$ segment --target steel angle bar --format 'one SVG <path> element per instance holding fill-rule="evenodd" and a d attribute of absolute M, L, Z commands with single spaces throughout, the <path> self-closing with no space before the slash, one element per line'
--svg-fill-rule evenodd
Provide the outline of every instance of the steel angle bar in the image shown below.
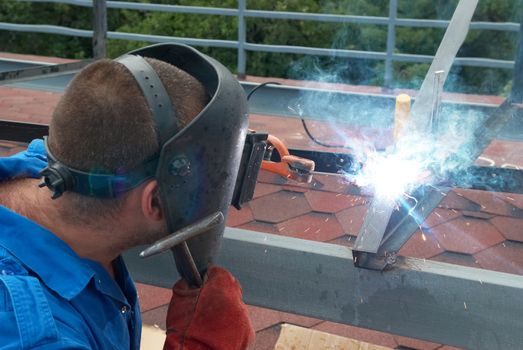
<path fill-rule="evenodd" d="M 479 0 L 460 0 L 455 11 L 419 92 L 411 112 L 412 118 L 408 127 L 419 133 L 430 133 L 431 108 L 433 107 L 434 85 L 434 76 L 436 72 L 443 71 L 440 77 L 442 85 L 446 79 L 458 50 L 461 46 L 466 37 L 471 19 Z M 381 198 L 375 198 L 370 205 L 370 209 L 358 234 L 355 244 L 355 250 L 365 253 L 367 258 L 354 261 L 359 267 L 375 268 L 371 262 L 372 258 L 366 253 L 377 254 L 382 240 L 386 234 L 386 230 L 391 228 L 388 221 L 392 218 L 395 208 L 399 205 L 393 200 L 385 200 Z M 407 224 L 401 236 L 405 243 L 415 231 L 408 233 L 406 229 L 412 226 Z M 385 256 L 375 256 L 381 262 Z M 395 252 L 387 251 L 387 253 L 395 254 Z M 421 200 L 416 197 L 416 201 Z"/>
<path fill-rule="evenodd" d="M 455 59 L 457 53 L 464 41 L 467 35 L 471 21 L 472 16 L 478 3 L 478 0 L 460 0 L 452 17 L 452 18 L 425 78 L 417 95 L 417 99 L 412 108 L 411 113 L 411 122 L 414 128 L 420 132 L 427 132 L 430 116 L 430 111 L 432 106 L 433 86 L 435 72 L 440 71 L 444 71 L 441 80 L 445 82 L 451 67 Z"/>
<path fill-rule="evenodd" d="M 242 284 L 244 300 L 249 304 L 336 322 L 464 348 L 481 350 L 518 349 L 523 342 L 521 323 L 523 312 L 523 277 L 515 275 L 410 258 L 399 258 L 393 269 L 385 273 L 353 267 L 351 249 L 341 246 L 243 230 L 227 228 L 217 262 L 232 272 Z M 170 288 L 177 278 L 176 270 L 171 254 L 163 254 L 144 260 L 138 257 L 140 247 L 125 253 L 125 259 L 135 280 L 139 282 Z"/>
<path fill-rule="evenodd" d="M 397 206 L 395 198 L 384 198 L 382 199 L 374 199 L 371 203 L 368 212 L 360 229 L 356 240 L 354 244 L 354 250 L 369 253 L 377 253 L 381 244 L 390 220 L 394 211 Z M 355 265 L 363 267 L 361 259 L 358 261 L 356 258 Z"/>
<path fill-rule="evenodd" d="M 384 255 L 388 252 L 397 252 L 403 245 L 420 226 L 446 195 L 451 188 L 440 188 L 424 186 L 418 189 L 419 195 L 415 194 L 412 198 L 416 198 L 410 206 L 401 207 L 402 215 L 392 215 L 388 229 L 377 255 Z"/>
<path fill-rule="evenodd" d="M 431 213 L 445 196 L 449 189 L 441 189 L 423 186 L 417 189 L 417 193 L 412 194 L 410 199 L 404 201 L 409 202 L 407 205 L 395 204 L 389 206 L 382 210 L 381 215 L 389 215 L 388 219 L 379 215 L 367 215 L 364 221 L 372 222 L 377 225 L 382 225 L 387 226 L 380 231 L 371 231 L 371 235 L 361 235 L 361 240 L 359 234 L 354 246 L 354 262 L 355 266 L 378 270 L 382 270 L 393 264 L 397 261 L 397 253 L 400 249 Z M 377 240 L 379 236 L 380 242 L 372 242 L 373 246 L 366 242 L 364 238 Z M 378 203 L 389 203 L 385 201 L 375 201 L 371 204 Z M 384 224 L 379 220 L 387 219 Z M 365 232 L 363 228 L 360 232 Z M 372 246 L 372 250 L 367 248 Z M 388 210 L 392 207 L 392 211 Z"/>
<path fill-rule="evenodd" d="M 52 65 L 45 65 L 4 72 L 0 72 L 0 85 L 10 84 L 44 78 L 54 77 L 78 72 L 86 66 L 94 61 L 93 59 L 86 59 L 88 60 Z"/>

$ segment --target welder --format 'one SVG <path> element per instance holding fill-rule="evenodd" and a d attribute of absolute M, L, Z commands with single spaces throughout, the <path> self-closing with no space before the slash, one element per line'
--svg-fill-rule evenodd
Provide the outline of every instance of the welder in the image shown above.
<path fill-rule="evenodd" d="M 138 50 L 114 60 L 99 60 L 87 66 L 72 80 L 54 111 L 47 138 L 31 142 L 26 151 L 0 160 L 0 349 L 138 349 L 140 345 L 141 319 L 136 290 L 121 256 L 124 251 L 132 247 L 153 242 L 213 212 L 227 213 L 241 156 L 247 125 L 246 101 L 239 84 L 223 66 L 211 58 L 187 46 L 172 44 L 160 44 Z M 167 315 L 167 336 L 164 349 L 244 349 L 252 342 L 254 335 L 238 282 L 228 271 L 212 264 L 224 227 L 220 227 L 188 242 L 182 254 L 178 248 L 174 249 L 175 260 L 182 279 L 175 284 Z M 194 267 L 201 280 L 194 282 Z"/>

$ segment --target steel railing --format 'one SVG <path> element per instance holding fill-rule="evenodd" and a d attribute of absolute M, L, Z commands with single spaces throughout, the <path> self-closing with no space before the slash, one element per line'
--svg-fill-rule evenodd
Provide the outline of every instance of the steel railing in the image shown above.
<path fill-rule="evenodd" d="M 231 48 L 237 50 L 237 72 L 240 77 L 246 74 L 247 51 L 312 55 L 379 60 L 384 61 L 384 86 L 392 86 L 393 62 L 431 63 L 433 55 L 425 55 L 395 52 L 396 27 L 446 28 L 450 21 L 445 20 L 397 18 L 397 0 L 389 0 L 389 17 L 384 17 L 275 11 L 255 10 L 247 9 L 246 0 L 238 0 L 238 8 L 224 8 L 174 5 L 120 1 L 90 0 L 19 0 L 17 1 L 67 4 L 88 7 L 95 5 L 95 30 L 88 30 L 49 25 L 20 24 L 0 22 L 0 30 L 5 30 L 56 34 L 85 37 L 93 37 L 94 55 L 105 55 L 105 38 L 137 41 L 158 42 L 174 41 L 197 46 Z M 284 45 L 272 45 L 248 42 L 246 38 L 246 22 L 248 18 L 262 18 L 340 23 L 370 24 L 387 26 L 386 51 L 369 51 Z M 205 39 L 107 31 L 105 22 L 106 8 L 177 13 L 227 16 L 236 17 L 238 22 L 237 40 Z M 456 65 L 505 69 L 513 69 L 516 61 L 476 57 L 458 57 L 455 61 Z M 509 22 L 472 22 L 470 28 L 474 30 L 493 30 L 519 33 L 521 24 Z M 522 59 L 516 58 L 517 63 Z M 523 40 L 520 34 L 520 42 Z"/>

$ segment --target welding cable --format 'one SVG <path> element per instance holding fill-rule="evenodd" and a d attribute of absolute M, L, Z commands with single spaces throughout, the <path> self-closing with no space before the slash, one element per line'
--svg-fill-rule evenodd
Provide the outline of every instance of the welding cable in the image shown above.
<path fill-rule="evenodd" d="M 265 82 L 258 85 L 251 90 L 247 96 L 247 100 L 250 100 L 250 97 L 259 89 L 265 86 L 270 85 L 280 85 L 282 84 L 278 82 L 268 81 L 270 82 Z"/>
<path fill-rule="evenodd" d="M 307 126 L 305 119 L 302 118 L 301 121 L 304 129 L 307 135 L 310 139 L 310 140 L 319 145 L 324 147 L 331 148 L 339 148 L 351 150 L 353 148 L 342 145 L 333 145 L 325 143 L 319 140 L 315 137 L 312 134 Z M 247 100 L 250 100 L 251 96 L 259 89 L 265 86 L 270 85 L 280 85 L 282 84 L 278 82 L 268 81 L 270 82 L 265 82 L 258 85 L 251 90 L 247 96 Z"/>
<path fill-rule="evenodd" d="M 302 124 L 305 131 L 310 140 L 319 145 L 324 147 L 331 148 L 341 148 L 343 149 L 354 150 L 350 147 L 342 145 L 328 144 L 321 141 L 312 135 L 308 127 L 307 126 L 305 119 L 301 119 Z"/>

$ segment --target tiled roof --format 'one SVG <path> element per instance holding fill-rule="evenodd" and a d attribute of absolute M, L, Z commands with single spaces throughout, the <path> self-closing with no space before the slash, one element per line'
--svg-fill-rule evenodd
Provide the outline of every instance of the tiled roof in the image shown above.
<path fill-rule="evenodd" d="M 61 95 L 59 93 L 40 91 L 35 91 L 17 88 L 5 87 L 0 87 L 0 120 L 11 120 L 28 122 L 42 124 L 49 123 L 53 111 Z"/>
<path fill-rule="evenodd" d="M 523 274 L 523 195 L 493 193 L 481 191 L 456 189 L 451 191 L 399 253 L 404 255 L 518 274 Z M 311 184 L 297 184 L 275 175 L 261 171 L 253 200 L 240 210 L 231 208 L 227 222 L 228 226 L 344 245 L 351 247 L 366 214 L 370 198 L 354 195 L 353 186 L 340 176 L 319 175 Z M 268 349 L 275 343 L 280 323 L 291 323 L 390 347 L 401 345 L 415 349 L 431 349 L 450 350 L 455 348 L 402 337 L 256 307 L 248 307 L 258 335 L 254 349 Z M 4 87 L 0 87 L 0 119 L 14 120 L 38 123 L 47 123 L 61 94 Z M 263 116 L 251 116 L 251 128 L 270 132 L 285 140 L 289 147 L 343 152 L 343 149 L 326 149 L 313 143 L 304 135 L 301 124 L 297 120 Z M 165 327 L 164 319 L 171 290 L 138 284 L 144 322 Z M 523 164 L 522 145 L 514 142 L 494 141 L 483 156 L 499 164 Z M 23 149 L 23 145 L 0 141 L 0 153 L 5 155 Z M 332 133 L 319 122 L 311 126 L 320 137 L 331 137 Z"/>

